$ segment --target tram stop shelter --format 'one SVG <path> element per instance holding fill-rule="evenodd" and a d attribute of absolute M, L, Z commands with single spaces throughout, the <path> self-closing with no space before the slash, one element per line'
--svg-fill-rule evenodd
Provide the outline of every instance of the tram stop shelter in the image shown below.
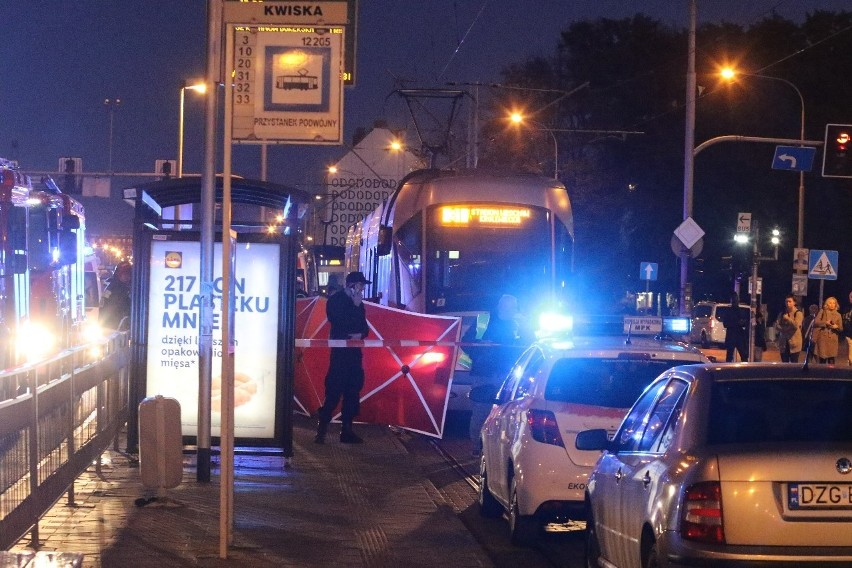
<path fill-rule="evenodd" d="M 299 189 L 261 181 L 235 177 L 231 178 L 232 231 L 238 234 L 234 243 L 231 303 L 234 307 L 233 334 L 235 349 L 235 437 L 238 445 L 280 447 L 288 458 L 292 453 L 292 410 L 294 366 L 296 275 L 299 212 L 311 197 Z M 130 414 L 128 425 L 128 449 L 134 451 L 138 444 L 138 405 L 145 397 L 159 395 L 176 398 L 181 405 L 181 427 L 185 445 L 193 443 L 198 433 L 200 302 L 204 297 L 201 280 L 200 204 L 202 191 L 200 177 L 188 177 L 143 184 L 124 189 L 124 198 L 135 203 L 130 328 L 131 353 Z M 223 179 L 217 176 L 215 188 L 213 286 L 211 433 L 215 440 L 219 434 L 221 342 L 222 209 Z M 183 210 L 184 218 L 171 220 L 168 213 Z"/>

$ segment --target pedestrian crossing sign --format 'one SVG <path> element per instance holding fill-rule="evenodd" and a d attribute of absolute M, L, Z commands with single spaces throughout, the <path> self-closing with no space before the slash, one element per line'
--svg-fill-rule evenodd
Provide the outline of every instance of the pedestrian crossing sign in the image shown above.
<path fill-rule="evenodd" d="M 837 280 L 838 252 L 829 250 L 819 250 L 811 249 L 809 252 L 808 279 Z"/>

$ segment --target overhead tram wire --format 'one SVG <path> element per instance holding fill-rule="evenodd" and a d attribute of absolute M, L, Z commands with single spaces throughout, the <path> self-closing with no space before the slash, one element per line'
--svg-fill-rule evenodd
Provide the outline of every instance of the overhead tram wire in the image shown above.
<path fill-rule="evenodd" d="M 463 37 L 459 40 L 455 50 L 454 50 L 446 64 L 438 75 L 438 80 L 442 77 L 453 60 L 458 53 L 461 47 L 470 33 L 472 29 L 483 13 L 490 0 L 484 0 L 484 1 L 476 16 L 466 31 Z"/>

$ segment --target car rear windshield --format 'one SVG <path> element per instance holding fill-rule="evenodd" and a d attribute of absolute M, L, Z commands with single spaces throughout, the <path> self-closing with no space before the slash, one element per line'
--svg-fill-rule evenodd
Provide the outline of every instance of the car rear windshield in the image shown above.
<path fill-rule="evenodd" d="M 852 381 L 844 380 L 751 380 L 747 381 L 727 381 L 714 384 L 710 404 L 708 428 L 708 444 L 771 442 L 852 442 Z"/>
<path fill-rule="evenodd" d="M 694 361 L 657 360 L 650 359 L 564 358 L 555 362 L 546 386 L 545 400 L 623 409 L 630 408 L 648 384 L 666 370 L 674 366 L 695 363 Z"/>

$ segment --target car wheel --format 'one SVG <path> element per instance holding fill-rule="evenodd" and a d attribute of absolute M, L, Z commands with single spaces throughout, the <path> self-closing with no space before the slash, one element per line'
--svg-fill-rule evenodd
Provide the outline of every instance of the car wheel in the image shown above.
<path fill-rule="evenodd" d="M 512 544 L 518 546 L 528 546 L 532 544 L 538 535 L 539 527 L 535 517 L 526 515 L 521 515 L 519 511 L 517 492 L 513 481 L 509 515 L 510 540 Z"/>
<path fill-rule="evenodd" d="M 644 568 L 660 568 L 660 564 L 658 560 L 657 546 L 655 542 L 651 544 L 651 545 L 647 553 L 644 564 Z"/>
<path fill-rule="evenodd" d="M 597 568 L 599 565 L 600 551 L 600 547 L 594 522 L 594 517 L 589 513 L 586 526 L 585 551 L 585 566 L 588 568 Z"/>
<path fill-rule="evenodd" d="M 701 344 L 702 348 L 708 348 L 711 346 L 707 336 L 706 332 L 702 331 L 701 336 Z"/>
<path fill-rule="evenodd" d="M 480 482 L 478 490 L 478 498 L 480 515 L 484 517 L 491 518 L 499 517 L 504 510 L 488 488 L 487 483 L 487 475 L 484 454 L 480 459 Z"/>

